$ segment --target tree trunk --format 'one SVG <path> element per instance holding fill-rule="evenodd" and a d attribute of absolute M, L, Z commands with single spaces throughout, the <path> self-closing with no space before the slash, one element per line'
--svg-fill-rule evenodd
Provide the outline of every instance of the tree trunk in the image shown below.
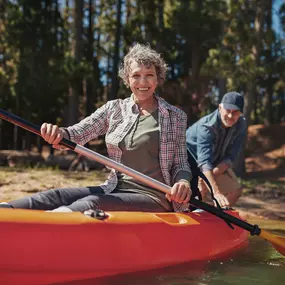
<path fill-rule="evenodd" d="M 118 77 L 117 75 L 118 71 L 118 67 L 120 55 L 119 56 L 120 46 L 121 32 L 121 28 L 122 4 L 122 0 L 117 0 L 117 12 L 116 27 L 115 46 L 113 60 L 112 78 L 111 85 L 111 92 L 109 93 L 108 100 L 112 100 L 116 98 L 119 84 L 118 83 Z"/>
<path fill-rule="evenodd" d="M 191 59 L 192 63 L 192 79 L 193 85 L 194 85 L 196 90 L 195 90 L 199 97 L 200 97 L 201 93 L 199 81 L 200 74 L 201 60 L 201 47 L 199 30 L 196 30 L 194 36 L 193 34 L 192 43 L 192 55 Z M 202 5 L 202 1 L 199 0 L 195 0 L 195 13 L 198 15 L 202 14 L 201 13 Z"/>
<path fill-rule="evenodd" d="M 131 16 L 131 0 L 127 0 L 125 1 L 126 13 L 126 23 L 128 23 Z"/>
<path fill-rule="evenodd" d="M 87 56 L 86 56 L 89 63 L 93 63 L 94 42 L 94 28 L 93 30 L 94 22 L 94 5 L 93 0 L 89 0 L 88 12 L 88 29 L 87 33 L 88 41 L 88 51 Z M 86 106 L 85 111 L 86 109 L 86 114 L 84 115 L 89 115 L 93 112 L 95 100 L 94 99 L 94 92 L 93 87 L 94 83 L 93 76 L 93 71 L 92 74 L 86 81 Z"/>
<path fill-rule="evenodd" d="M 164 12 L 164 0 L 159 0 L 158 3 L 158 30 L 159 34 L 158 34 L 156 46 L 157 52 L 162 52 L 162 43 L 163 39 L 162 39 L 164 28 L 164 16 L 163 18 Z"/>
<path fill-rule="evenodd" d="M 0 25 L 3 25 L 5 27 L 7 19 L 6 20 L 5 15 L 7 4 L 7 0 L 3 0 L 2 3 L 1 5 L 0 3 Z M 3 143 L 4 140 L 3 139 L 3 120 L 0 120 L 0 148 L 1 150 L 4 144 Z M 1 49 L 0 51 L 4 53 L 2 54 L 5 54 L 5 44 L 3 47 L 1 44 Z M 5 69 L 5 66 L 3 66 L 5 64 L 1 63 L 4 64 L 1 66 Z M 0 26 L 0 31 L 4 31 L 1 28 Z"/>
<path fill-rule="evenodd" d="M 63 42 L 62 49 L 63 53 L 64 53 L 69 50 L 69 33 L 70 29 L 68 20 L 69 18 L 70 11 L 69 10 L 69 0 L 65 0 L 65 6 L 63 16 L 63 28 L 64 26 L 63 33 Z"/>
<path fill-rule="evenodd" d="M 254 84 L 251 85 L 246 87 L 249 89 L 245 92 L 244 101 L 244 115 L 247 121 L 248 125 L 250 125 L 252 121 L 251 117 L 251 113 L 253 109 L 254 103 L 255 91 L 256 85 Z"/>
<path fill-rule="evenodd" d="M 83 7 L 83 0 L 75 0 L 74 19 L 74 25 L 75 37 L 73 45 L 73 53 L 76 64 L 79 64 L 81 59 L 82 53 L 82 29 Z M 81 78 L 77 78 L 70 83 L 68 102 L 69 109 L 68 110 L 68 125 L 72 125 L 78 122 L 79 116 L 79 97 L 82 90 L 82 82 Z"/>
<path fill-rule="evenodd" d="M 107 101 L 110 96 L 109 94 L 111 93 L 110 83 L 111 79 L 110 81 L 111 67 L 111 51 L 109 51 L 107 55 L 107 59 L 106 74 L 106 87 Z"/>
<path fill-rule="evenodd" d="M 258 68 L 260 65 L 260 58 L 262 47 L 263 25 L 264 27 L 264 13 L 262 5 L 258 7 L 257 6 L 254 26 L 256 42 L 256 45 L 253 45 L 252 50 L 253 55 L 255 60 L 255 68 Z M 254 123 L 258 122 L 257 121 L 257 110 L 258 106 L 257 93 L 257 82 L 258 74 L 254 74 L 254 77 L 252 81 L 251 92 L 252 92 L 251 97 L 252 95 L 252 105 L 254 113 Z"/>
<path fill-rule="evenodd" d="M 142 2 L 142 4 L 144 15 L 144 19 L 145 37 L 145 41 L 148 43 L 153 44 L 154 38 L 155 40 L 155 36 L 156 22 L 157 24 L 156 17 L 156 8 L 155 1 L 153 0 L 146 0 Z"/>
<path fill-rule="evenodd" d="M 226 92 L 226 78 L 219 78 L 218 80 L 219 96 L 219 102 L 221 102 L 223 96 Z"/>
<path fill-rule="evenodd" d="M 265 95 L 264 106 L 265 114 L 264 123 L 265 125 L 269 125 L 273 123 L 272 102 L 273 90 L 273 86 L 274 82 L 272 77 L 272 73 L 268 73 L 267 85 L 267 89 Z M 267 10 L 266 19 L 267 33 L 272 32 L 272 0 L 268 0 L 267 7 L 266 12 Z M 272 66 L 274 59 L 273 61 L 272 50 L 272 44 L 271 39 L 269 45 L 270 47 L 267 54 L 266 62 L 267 64 Z"/>
<path fill-rule="evenodd" d="M 249 125 L 253 122 L 252 121 L 251 114 L 253 110 L 255 115 L 253 123 L 254 122 L 256 121 L 257 95 L 257 82 L 258 74 L 257 73 L 251 75 L 251 80 L 249 80 L 249 85 L 247 89 L 248 91 L 247 95 L 245 99 L 245 116 Z M 264 19 L 263 10 L 260 5 L 256 10 L 256 14 L 255 18 L 254 27 L 255 34 L 256 44 L 252 46 L 252 54 L 254 58 L 255 64 L 255 68 L 258 68 L 260 65 L 260 56 L 262 45 L 262 36 Z"/>

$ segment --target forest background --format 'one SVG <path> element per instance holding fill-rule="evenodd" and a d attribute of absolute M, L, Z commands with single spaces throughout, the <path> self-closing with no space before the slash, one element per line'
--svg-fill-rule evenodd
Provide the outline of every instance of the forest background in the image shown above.
<path fill-rule="evenodd" d="M 277 0 L 123 0 L 0 0 L 0 105 L 3 110 L 9 111 L 38 125 L 45 121 L 65 126 L 73 124 L 91 113 L 108 100 L 128 97 L 130 93 L 117 76 L 119 64 L 130 47 L 137 42 L 149 44 L 162 54 L 169 66 L 167 82 L 159 92 L 167 101 L 181 108 L 187 113 L 189 126 L 199 118 L 215 109 L 222 95 L 228 91 L 235 90 L 242 93 L 245 99 L 245 115 L 250 125 L 262 124 L 269 126 L 285 122 L 285 2 Z M 41 148 L 43 141 L 26 131 L 0 120 L 0 149 L 13 149 L 18 150 L 31 149 L 35 146 Z M 244 172 L 244 152 L 236 167 L 241 176 Z"/>

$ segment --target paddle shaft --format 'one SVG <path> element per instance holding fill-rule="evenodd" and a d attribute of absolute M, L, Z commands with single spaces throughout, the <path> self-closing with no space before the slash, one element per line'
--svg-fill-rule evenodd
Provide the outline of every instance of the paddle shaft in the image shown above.
<path fill-rule="evenodd" d="M 112 160 L 83 146 L 79 145 L 64 138 L 63 138 L 60 144 L 74 151 L 79 154 L 83 155 L 98 162 L 116 170 L 120 172 L 124 173 L 145 184 L 151 187 L 161 191 L 165 193 L 170 193 L 171 187 L 141 173 L 122 164 Z M 194 206 L 204 210 L 211 213 L 231 223 L 243 228 L 248 231 L 252 234 L 256 234 L 256 226 L 251 225 L 246 222 L 228 214 L 220 210 L 215 207 L 208 204 L 195 199 L 191 199 L 190 203 Z M 41 136 L 40 127 L 29 122 L 15 115 L 9 113 L 0 109 L 0 116 L 1 118 L 38 135 Z"/>
<path fill-rule="evenodd" d="M 74 151 L 79 154 L 83 155 L 120 172 L 124 173 L 145 184 L 156 189 L 165 193 L 170 193 L 171 187 L 160 182 L 139 172 L 113 160 L 95 152 L 89 149 L 63 138 L 60 144 Z M 284 247 L 284 241 L 269 233 L 263 230 L 261 231 L 257 225 L 252 225 L 225 212 L 213 206 L 193 198 L 190 199 L 190 204 L 196 207 L 206 211 L 226 221 L 242 228 L 248 231 L 253 235 L 260 235 L 264 238 L 270 241 L 279 246 Z M 19 117 L 0 109 L 0 118 L 1 118 L 38 135 L 41 136 L 40 127 L 29 122 Z"/>

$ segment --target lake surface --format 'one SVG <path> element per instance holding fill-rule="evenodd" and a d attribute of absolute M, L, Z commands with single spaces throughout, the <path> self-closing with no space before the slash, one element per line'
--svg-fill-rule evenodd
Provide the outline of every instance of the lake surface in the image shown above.
<path fill-rule="evenodd" d="M 251 285 L 255 284 L 262 285 L 285 285 L 285 257 L 280 254 L 273 248 L 271 244 L 258 237 L 250 237 L 249 246 L 241 250 L 234 256 L 225 260 L 201 262 L 194 262 L 173 267 L 144 272 L 135 273 L 112 277 L 91 280 L 63 283 L 67 285 L 141 285 Z M 285 237 L 285 230 L 274 233 Z"/>

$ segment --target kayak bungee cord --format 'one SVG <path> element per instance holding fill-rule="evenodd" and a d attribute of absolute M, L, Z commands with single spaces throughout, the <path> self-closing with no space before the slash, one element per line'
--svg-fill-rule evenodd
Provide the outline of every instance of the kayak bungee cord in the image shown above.
<path fill-rule="evenodd" d="M 139 172 L 113 160 L 87 148 L 63 138 L 59 144 L 78 153 L 116 170 L 130 176 L 147 185 L 167 194 L 170 192 L 171 187 L 162 183 Z M 225 212 L 211 205 L 193 198 L 190 199 L 190 204 L 214 215 L 222 219 L 228 223 L 231 223 L 250 232 L 250 234 L 258 236 L 272 243 L 275 249 L 283 255 L 285 255 L 285 237 L 278 236 L 270 233 L 262 229 L 260 229 L 258 225 L 252 225 Z M 0 118 L 1 118 L 18 126 L 31 132 L 41 136 L 40 127 L 29 122 L 15 115 L 0 109 Z"/>

